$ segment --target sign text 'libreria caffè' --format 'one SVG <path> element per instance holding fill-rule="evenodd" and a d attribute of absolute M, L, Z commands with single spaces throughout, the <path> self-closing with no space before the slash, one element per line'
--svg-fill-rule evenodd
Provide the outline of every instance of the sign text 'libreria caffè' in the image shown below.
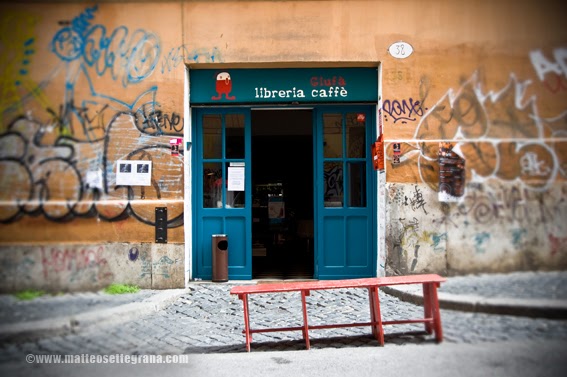
<path fill-rule="evenodd" d="M 192 70 L 190 74 L 191 92 L 191 104 L 218 104 L 261 103 L 283 103 L 291 104 L 333 102 L 377 102 L 377 68 L 337 68 L 305 69 L 298 68 L 294 69 L 246 69 Z"/>

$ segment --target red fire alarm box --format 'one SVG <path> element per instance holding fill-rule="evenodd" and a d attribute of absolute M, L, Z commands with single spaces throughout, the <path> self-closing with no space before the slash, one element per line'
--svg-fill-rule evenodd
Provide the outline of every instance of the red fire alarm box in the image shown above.
<path fill-rule="evenodd" d="M 383 135 L 380 135 L 376 141 L 372 144 L 371 153 L 373 164 L 373 168 L 380 171 L 384 170 L 384 154 Z"/>

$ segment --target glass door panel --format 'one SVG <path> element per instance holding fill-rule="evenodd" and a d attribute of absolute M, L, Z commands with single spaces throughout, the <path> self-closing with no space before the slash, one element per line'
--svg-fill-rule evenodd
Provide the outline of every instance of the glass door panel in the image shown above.
<path fill-rule="evenodd" d="M 375 191 L 370 175 L 372 171 L 367 151 L 375 131 L 374 117 L 372 111 L 373 107 L 359 107 L 337 106 L 328 110 L 323 107 L 317 108 L 317 125 L 320 137 L 316 141 L 316 226 L 317 247 L 316 270 L 317 277 L 321 279 L 337 279 L 376 276 L 375 242 L 372 240 L 376 237 L 375 226 L 375 195 L 368 195 Z"/>
<path fill-rule="evenodd" d="M 250 141 L 250 113 L 248 109 L 194 109 L 196 124 L 193 128 L 193 135 L 195 151 L 193 165 L 195 181 L 194 186 L 195 191 L 193 232 L 194 246 L 193 252 L 194 268 L 194 276 L 207 280 L 212 278 L 212 234 L 226 234 L 228 241 L 228 267 L 229 279 L 251 279 L 251 249 L 250 238 L 251 211 L 249 203 L 251 202 Z"/>

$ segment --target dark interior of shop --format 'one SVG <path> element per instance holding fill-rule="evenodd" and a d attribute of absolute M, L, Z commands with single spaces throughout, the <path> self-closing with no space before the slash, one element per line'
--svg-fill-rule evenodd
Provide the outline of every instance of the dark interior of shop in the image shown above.
<path fill-rule="evenodd" d="M 252 242 L 253 254 L 252 273 L 254 279 L 309 279 L 313 277 L 314 256 L 313 251 L 313 161 L 312 110 L 252 110 L 252 178 L 253 196 L 252 219 Z"/>

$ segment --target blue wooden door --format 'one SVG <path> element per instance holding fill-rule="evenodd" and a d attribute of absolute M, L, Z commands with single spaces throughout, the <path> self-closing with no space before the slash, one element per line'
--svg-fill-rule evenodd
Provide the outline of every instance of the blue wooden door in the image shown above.
<path fill-rule="evenodd" d="M 229 279 L 251 279 L 251 179 L 250 161 L 251 143 L 250 111 L 246 109 L 195 109 L 194 116 L 196 126 L 193 129 L 193 175 L 194 183 L 193 208 L 195 209 L 193 219 L 193 273 L 196 278 L 212 279 L 212 235 L 226 234 L 228 238 L 228 271 Z"/>
<path fill-rule="evenodd" d="M 376 260 L 375 189 L 375 181 L 369 154 L 370 140 L 374 141 L 375 127 L 375 116 L 372 106 L 337 106 L 330 108 L 316 107 L 317 129 L 315 140 L 315 187 L 316 247 L 315 276 L 320 279 L 338 279 L 376 276 Z"/>

